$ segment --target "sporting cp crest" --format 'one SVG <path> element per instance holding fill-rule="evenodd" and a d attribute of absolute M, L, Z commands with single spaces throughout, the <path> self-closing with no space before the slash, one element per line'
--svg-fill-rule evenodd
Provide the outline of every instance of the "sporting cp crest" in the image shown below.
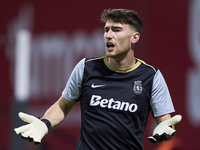
<path fill-rule="evenodd" d="M 143 89 L 142 85 L 142 81 L 138 81 L 140 80 L 134 82 L 133 92 L 134 91 L 136 95 L 140 95 L 141 94 Z"/>

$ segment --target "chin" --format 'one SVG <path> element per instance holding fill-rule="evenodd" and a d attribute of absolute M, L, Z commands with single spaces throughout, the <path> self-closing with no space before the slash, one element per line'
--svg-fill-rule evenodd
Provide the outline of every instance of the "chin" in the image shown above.
<path fill-rule="evenodd" d="M 106 51 L 106 55 L 112 57 L 110 56 L 114 56 L 116 54 L 112 51 Z"/>
<path fill-rule="evenodd" d="M 106 53 L 107 58 L 108 57 L 112 57 L 111 58 L 115 57 L 115 55 L 110 53 Z"/>

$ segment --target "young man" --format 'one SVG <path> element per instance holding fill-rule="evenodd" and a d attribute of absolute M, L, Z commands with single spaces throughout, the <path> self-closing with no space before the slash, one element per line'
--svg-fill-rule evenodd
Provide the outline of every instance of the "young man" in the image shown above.
<path fill-rule="evenodd" d="M 171 139 L 175 132 L 172 126 L 181 120 L 181 116 L 178 115 L 172 118 L 170 114 L 174 112 L 174 109 L 168 89 L 160 70 L 134 57 L 134 46 L 139 40 L 142 30 L 142 22 L 135 11 L 123 9 L 111 9 L 103 11 L 101 18 L 102 22 L 105 22 L 104 32 L 104 38 L 106 50 L 106 54 L 102 57 L 90 58 L 84 58 L 77 64 L 73 71 L 59 100 L 52 106 L 48 109 L 41 120 L 29 115 L 23 113 L 19 113 L 20 118 L 30 124 L 15 129 L 16 133 L 37 143 L 40 143 L 42 138 L 48 131 L 52 127 L 59 125 L 64 119 L 76 102 L 80 101 L 81 109 L 81 131 L 77 146 L 77 150 L 82 150 L 97 149 L 101 150 L 110 149 L 123 149 L 143 150 L 143 138 L 148 115 L 151 109 L 158 124 L 149 140 L 154 143 Z"/>

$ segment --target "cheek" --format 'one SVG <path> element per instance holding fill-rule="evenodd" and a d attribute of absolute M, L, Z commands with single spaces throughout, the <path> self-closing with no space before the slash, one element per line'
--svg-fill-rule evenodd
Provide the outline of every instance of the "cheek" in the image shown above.
<path fill-rule="evenodd" d="M 120 47 L 125 47 L 123 48 L 127 47 L 126 48 L 131 46 L 131 40 L 128 38 L 124 39 L 124 38 L 120 40 L 119 39 L 120 43 L 119 41 Z"/>
<path fill-rule="evenodd" d="M 105 42 L 106 37 L 106 33 L 104 33 L 103 38 Z"/>

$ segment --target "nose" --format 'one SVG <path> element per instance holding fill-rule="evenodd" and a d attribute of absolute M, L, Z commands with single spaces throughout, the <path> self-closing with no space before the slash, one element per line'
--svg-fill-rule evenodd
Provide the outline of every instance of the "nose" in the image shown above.
<path fill-rule="evenodd" d="M 112 34 L 112 30 L 108 30 L 110 31 L 105 32 L 105 38 L 110 39 L 111 39 L 113 35 Z"/>

